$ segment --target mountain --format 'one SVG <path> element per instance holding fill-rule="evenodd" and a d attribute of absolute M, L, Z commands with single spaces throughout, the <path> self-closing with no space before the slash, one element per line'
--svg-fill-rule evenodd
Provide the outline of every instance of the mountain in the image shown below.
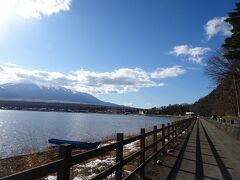
<path fill-rule="evenodd" d="M 13 84 L 14 83 L 11 83 L 0 85 L 0 100 L 19 100 L 30 101 L 59 102 L 67 102 L 83 104 L 99 105 L 108 106 L 117 106 L 114 104 L 102 101 L 91 95 L 86 93 L 78 92 L 74 92 L 68 89 L 61 87 L 56 87 L 58 88 L 52 87 L 38 86 L 38 85 L 26 83 L 19 83 Z"/>

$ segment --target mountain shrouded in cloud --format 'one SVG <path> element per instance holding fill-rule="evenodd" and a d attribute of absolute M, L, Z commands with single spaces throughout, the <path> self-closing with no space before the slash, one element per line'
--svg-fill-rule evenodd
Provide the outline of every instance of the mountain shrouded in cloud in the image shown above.
<path fill-rule="evenodd" d="M 0 100 L 12 100 L 17 101 L 21 100 L 28 101 L 37 101 L 58 102 L 70 102 L 84 104 L 99 105 L 112 106 L 115 104 L 104 102 L 87 93 L 76 92 L 63 88 L 50 87 L 40 86 L 35 85 L 35 84 L 22 83 L 10 84 L 12 83 L 8 84 L 0 85 Z"/>
<path fill-rule="evenodd" d="M 32 70 L 21 68 L 15 65 L 11 64 L 5 65 L 0 65 L 0 84 L 13 83 L 30 83 L 35 84 L 40 86 L 51 87 L 62 87 L 71 90 L 75 92 L 83 92 L 95 95 L 96 94 L 112 94 L 116 93 L 118 94 L 132 92 L 136 92 L 143 88 L 155 87 L 159 87 L 165 85 L 161 80 L 168 78 L 174 78 L 183 74 L 187 71 L 180 66 L 174 66 L 166 68 L 160 68 L 152 72 L 147 72 L 142 69 L 138 68 L 123 68 L 117 69 L 113 71 L 107 72 L 96 72 L 84 70 L 79 70 L 69 73 L 54 72 L 38 70 Z"/>

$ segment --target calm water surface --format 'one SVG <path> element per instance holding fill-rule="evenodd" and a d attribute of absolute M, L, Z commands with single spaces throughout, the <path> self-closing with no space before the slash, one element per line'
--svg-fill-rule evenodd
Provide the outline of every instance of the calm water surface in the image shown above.
<path fill-rule="evenodd" d="M 40 151 L 51 145 L 46 141 L 50 138 L 55 138 L 84 141 L 96 141 L 113 135 L 118 132 L 122 132 L 128 134 L 134 134 L 139 133 L 141 127 L 151 128 L 155 125 L 159 125 L 170 122 L 174 119 L 167 117 L 158 117 L 126 115 L 119 115 L 87 113 L 73 113 L 51 112 L 42 112 L 20 111 L 10 111 L 0 110 L 0 158 L 26 153 L 34 151 Z"/>

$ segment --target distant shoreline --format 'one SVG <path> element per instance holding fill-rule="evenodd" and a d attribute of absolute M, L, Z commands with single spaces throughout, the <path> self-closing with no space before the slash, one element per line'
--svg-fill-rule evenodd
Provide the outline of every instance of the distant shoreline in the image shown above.
<path fill-rule="evenodd" d="M 86 104 L 75 103 L 65 102 L 56 102 L 36 101 L 20 101 L 4 100 L 0 100 L 0 109 L 5 110 L 17 110 L 34 111 L 55 112 L 63 112 L 84 113 L 94 113 L 115 114 L 138 114 L 140 109 L 138 108 L 129 107 L 123 106 L 108 106 L 104 105 Z"/>
<path fill-rule="evenodd" d="M 48 112 L 65 113 L 81 113 L 100 114 L 117 115 L 131 115 L 142 116 L 159 117 L 167 117 L 179 119 L 180 118 L 186 118 L 186 116 L 169 115 L 164 115 L 148 114 L 134 114 L 114 113 L 97 112 L 85 112 L 77 111 L 79 112 L 69 111 L 51 111 L 37 110 L 21 109 L 4 109 L 0 108 L 0 111 L 17 111 L 34 112 Z"/>

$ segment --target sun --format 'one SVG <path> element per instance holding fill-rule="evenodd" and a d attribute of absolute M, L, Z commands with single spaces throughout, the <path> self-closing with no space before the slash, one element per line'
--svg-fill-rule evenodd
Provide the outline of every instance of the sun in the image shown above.
<path fill-rule="evenodd" d="M 13 16 L 14 12 L 15 5 L 15 1 L 13 0 L 0 0 L 0 28 L 4 28 L 2 27 L 7 24 L 10 20 L 11 22 L 11 17 Z"/>

